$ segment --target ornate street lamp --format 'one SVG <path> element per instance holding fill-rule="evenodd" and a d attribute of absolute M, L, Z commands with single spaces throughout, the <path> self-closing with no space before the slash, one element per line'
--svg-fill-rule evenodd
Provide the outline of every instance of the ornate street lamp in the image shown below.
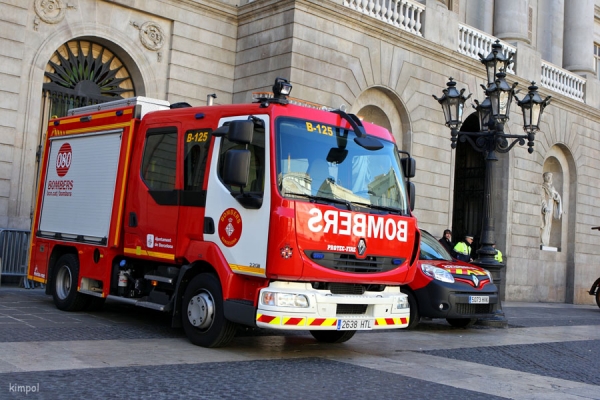
<path fill-rule="evenodd" d="M 512 62 L 513 52 L 504 57 L 501 44 L 497 41 L 492 46 L 492 52 L 486 57 L 479 55 L 482 63 L 487 67 L 488 85 L 483 87 L 486 97 L 482 103 L 475 101 L 481 130 L 477 132 L 461 132 L 463 103 L 471 96 L 464 97 L 463 93 L 465 89 L 458 91 L 452 77 L 447 84 L 447 88 L 443 90 L 444 95 L 440 98 L 433 96 L 442 106 L 446 122 L 451 131 L 451 147 L 456 149 L 457 141 L 467 142 L 477 151 L 483 154 L 486 164 L 486 171 L 484 189 L 484 213 L 481 236 L 481 246 L 477 251 L 477 257 L 474 263 L 490 270 L 497 280 L 500 276 L 501 265 L 495 258 L 496 251 L 493 246 L 495 242 L 494 214 L 492 193 L 496 156 L 496 152 L 507 153 L 517 144 L 524 145 L 527 139 L 528 152 L 533 153 L 535 133 L 538 129 L 541 116 L 551 97 L 549 96 L 542 100 L 533 81 L 527 95 L 517 102 L 523 113 L 525 135 L 513 135 L 504 133 L 504 125 L 509 119 L 510 108 L 518 82 L 507 84 L 505 70 Z"/>

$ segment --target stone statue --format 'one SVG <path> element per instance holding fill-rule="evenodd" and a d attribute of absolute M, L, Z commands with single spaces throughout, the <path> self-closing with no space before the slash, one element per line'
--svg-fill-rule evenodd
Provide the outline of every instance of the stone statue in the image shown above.
<path fill-rule="evenodd" d="M 552 227 L 552 218 L 560 219 L 562 215 L 562 202 L 560 194 L 556 190 L 553 185 L 551 172 L 545 172 L 543 176 L 544 183 L 542 184 L 541 197 L 542 199 L 540 236 L 542 246 L 548 246 L 549 244 L 551 227 Z"/>

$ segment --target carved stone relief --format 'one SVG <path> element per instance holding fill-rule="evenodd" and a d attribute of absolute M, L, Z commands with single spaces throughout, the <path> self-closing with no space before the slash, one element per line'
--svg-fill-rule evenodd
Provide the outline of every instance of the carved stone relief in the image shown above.
<path fill-rule="evenodd" d="M 41 20 L 47 23 L 52 24 L 58 23 L 64 19 L 67 6 L 63 0 L 35 0 L 34 4 L 34 8 L 37 15 Z"/>
<path fill-rule="evenodd" d="M 140 40 L 145 47 L 153 51 L 157 51 L 161 49 L 164 43 L 165 37 L 164 33 L 161 27 L 157 24 L 153 22 L 149 21 L 141 25 L 140 30 Z"/>

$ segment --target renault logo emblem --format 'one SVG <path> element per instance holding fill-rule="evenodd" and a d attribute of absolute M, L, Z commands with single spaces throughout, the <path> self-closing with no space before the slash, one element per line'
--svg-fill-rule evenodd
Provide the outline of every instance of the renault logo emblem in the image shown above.
<path fill-rule="evenodd" d="M 474 275 L 473 276 L 473 282 L 475 287 L 477 287 L 479 283 L 479 282 L 478 278 Z"/>
<path fill-rule="evenodd" d="M 365 240 L 361 238 L 358 243 L 357 249 L 360 256 L 362 256 L 365 254 L 366 250 L 366 242 Z"/>

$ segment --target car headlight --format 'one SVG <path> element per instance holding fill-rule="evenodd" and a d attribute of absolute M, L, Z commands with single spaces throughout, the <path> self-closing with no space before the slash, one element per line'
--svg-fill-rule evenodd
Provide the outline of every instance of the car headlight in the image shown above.
<path fill-rule="evenodd" d="M 308 308 L 309 304 L 308 298 L 304 295 L 300 294 L 263 291 L 261 297 L 261 302 L 263 305 L 285 307 Z"/>
<path fill-rule="evenodd" d="M 490 280 L 490 283 L 493 283 L 493 278 L 491 273 L 487 269 L 483 269 L 484 271 L 488 276 Z"/>
<path fill-rule="evenodd" d="M 436 267 L 431 265 L 425 264 L 421 264 L 421 268 L 424 273 L 429 276 L 437 280 L 450 283 L 454 283 L 455 281 L 453 276 L 449 272 L 444 269 Z"/>

